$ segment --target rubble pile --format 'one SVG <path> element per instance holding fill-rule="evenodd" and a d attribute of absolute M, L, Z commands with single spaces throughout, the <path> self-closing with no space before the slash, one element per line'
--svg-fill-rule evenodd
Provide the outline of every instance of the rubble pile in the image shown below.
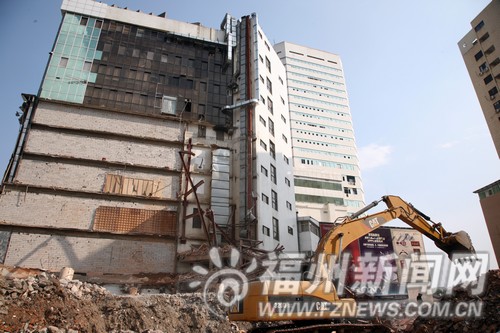
<path fill-rule="evenodd" d="M 206 305 L 202 293 L 141 295 L 113 295 L 101 286 L 76 280 L 68 281 L 46 273 L 21 279 L 0 276 L 0 332 L 41 332 L 64 333 L 89 332 L 220 332 L 238 332 L 240 327 L 251 326 L 244 323 L 233 323 L 228 320 L 223 309 L 219 305 L 214 295 L 208 295 Z"/>
<path fill-rule="evenodd" d="M 482 312 L 480 317 L 475 317 L 431 318 L 416 318 L 412 325 L 411 332 L 425 333 L 460 332 L 471 332 L 495 333 L 500 331 L 500 270 L 491 270 L 486 274 L 485 291 L 479 295 L 472 295 L 470 288 L 455 287 L 451 295 L 445 297 L 440 301 L 450 301 L 455 304 L 462 302 L 483 302 Z"/>

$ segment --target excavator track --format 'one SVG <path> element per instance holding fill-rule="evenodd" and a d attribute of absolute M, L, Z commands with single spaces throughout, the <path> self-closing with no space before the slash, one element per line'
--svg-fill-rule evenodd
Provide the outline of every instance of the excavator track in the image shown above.
<path fill-rule="evenodd" d="M 288 324 L 271 327 L 262 327 L 249 330 L 248 333 L 300 333 L 304 332 L 311 333 L 330 333 L 334 332 L 339 333 L 390 333 L 394 331 L 383 324 L 363 323 L 326 323 L 324 324 L 315 324 L 300 326 L 296 324 Z"/>

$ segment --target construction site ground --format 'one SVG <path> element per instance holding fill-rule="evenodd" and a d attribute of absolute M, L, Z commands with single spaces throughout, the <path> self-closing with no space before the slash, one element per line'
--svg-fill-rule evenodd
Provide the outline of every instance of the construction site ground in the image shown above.
<path fill-rule="evenodd" d="M 229 321 L 223 308 L 217 302 L 215 294 L 208 295 L 206 304 L 202 293 L 150 294 L 132 293 L 128 295 L 116 295 L 99 285 L 77 280 L 60 279 L 55 275 L 43 272 L 21 277 L 2 267 L 0 279 L 0 332 L 52 332 L 56 333 L 99 332 L 244 332 L 253 328 L 251 323 Z M 449 298 L 452 302 L 468 301 L 472 302 L 483 301 L 485 305 L 481 318 L 405 318 L 398 320 L 376 320 L 389 326 L 393 332 L 483 332 L 498 332 L 500 328 L 500 270 L 488 271 L 485 292 L 478 296 L 473 296 L 465 289 L 457 288 Z"/>

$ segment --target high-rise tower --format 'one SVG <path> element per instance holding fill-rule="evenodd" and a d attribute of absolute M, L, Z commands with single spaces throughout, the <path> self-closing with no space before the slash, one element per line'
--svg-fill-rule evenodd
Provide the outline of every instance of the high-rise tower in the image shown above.
<path fill-rule="evenodd" d="M 287 42 L 283 42 L 274 46 L 282 62 L 286 67 L 290 118 L 291 137 L 293 147 L 295 196 L 297 212 L 300 220 L 299 227 L 302 231 L 310 231 L 314 234 L 313 238 L 318 239 L 318 222 L 334 222 L 337 218 L 358 210 L 364 206 L 364 195 L 359 166 L 352 120 L 344 74 L 340 57 L 334 54 Z M 308 250 L 314 250 L 314 241 Z"/>

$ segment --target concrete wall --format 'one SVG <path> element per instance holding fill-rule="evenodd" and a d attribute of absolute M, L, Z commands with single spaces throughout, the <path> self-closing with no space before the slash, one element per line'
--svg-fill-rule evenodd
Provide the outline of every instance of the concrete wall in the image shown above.
<path fill-rule="evenodd" d="M 51 228 L 64 228 L 86 230 L 91 230 L 96 208 L 100 206 L 106 206 L 135 208 L 157 210 L 164 210 L 177 211 L 177 204 L 165 204 L 165 202 L 156 202 L 152 201 L 147 204 L 140 202 L 112 201 L 104 199 L 68 196 L 57 193 L 51 194 L 26 192 L 22 191 L 8 191 L 0 196 L 0 222 L 4 224 L 23 226 Z"/>
<path fill-rule="evenodd" d="M 166 272 L 173 272 L 175 265 L 175 243 L 171 241 L 145 241 L 119 240 L 38 234 L 12 233 L 7 254 L 4 265 L 38 268 L 54 271 L 58 271 L 63 267 L 72 267 L 77 272 L 85 272 L 115 274 L 135 274 L 143 272 L 155 273 Z"/>

